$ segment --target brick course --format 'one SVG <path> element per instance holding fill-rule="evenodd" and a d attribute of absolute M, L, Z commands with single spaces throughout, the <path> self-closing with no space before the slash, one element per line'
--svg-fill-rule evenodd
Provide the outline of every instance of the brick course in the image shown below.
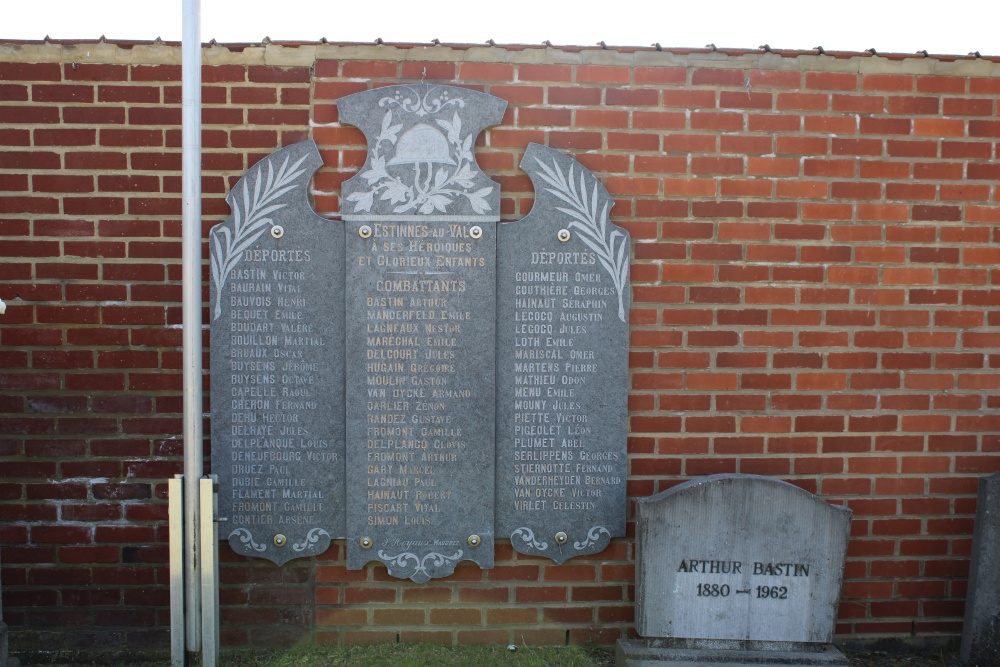
<path fill-rule="evenodd" d="M 855 510 L 838 634 L 842 639 L 890 635 L 951 636 L 960 631 L 978 476 L 1000 471 L 1000 405 L 997 265 L 1000 236 L 1000 64 L 991 60 L 623 50 L 274 45 L 242 49 L 209 48 L 204 69 L 204 232 L 229 214 L 223 196 L 249 166 L 278 147 L 310 137 L 319 142 L 325 163 L 313 182 L 314 205 L 322 215 L 339 212 L 339 184 L 359 170 L 366 150 L 360 131 L 338 125 L 335 98 L 391 82 L 422 79 L 483 90 L 511 102 L 503 124 L 478 139 L 478 161 L 503 187 L 503 220 L 516 220 L 529 212 L 534 192 L 517 164 L 529 140 L 573 153 L 605 182 L 616 203 L 612 215 L 633 237 L 629 495 L 647 496 L 696 475 L 739 471 L 776 476 Z M 163 649 L 167 641 L 165 479 L 180 470 L 180 47 L 95 45 L 87 59 L 78 45 L 0 45 L 0 296 L 9 304 L 0 329 L 0 531 L 4 611 L 15 649 Z M 603 553 L 558 566 L 498 544 L 494 570 L 461 565 L 453 577 L 421 586 L 390 579 L 383 568 L 347 571 L 340 542 L 322 556 L 277 568 L 222 552 L 223 638 L 230 645 L 428 641 L 451 643 L 609 643 L 626 633 L 633 623 L 633 539 L 629 535 Z"/>

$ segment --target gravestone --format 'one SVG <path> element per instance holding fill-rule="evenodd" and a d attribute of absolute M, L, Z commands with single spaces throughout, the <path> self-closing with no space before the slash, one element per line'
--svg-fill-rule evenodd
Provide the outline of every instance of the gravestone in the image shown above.
<path fill-rule="evenodd" d="M 521 553 L 548 557 L 560 563 L 574 556 L 603 551 L 612 537 L 625 535 L 626 503 L 629 275 L 629 233 L 610 222 L 611 197 L 598 180 L 575 160 L 539 144 L 530 144 L 520 164 L 535 184 L 535 200 L 527 218 L 500 226 L 497 298 L 497 530 Z"/>
<path fill-rule="evenodd" d="M 384 87 L 344 97 L 337 102 L 341 121 L 357 126 L 367 137 L 369 150 L 362 172 L 342 185 L 343 218 L 346 223 L 347 281 L 347 567 L 356 570 L 373 560 L 384 563 L 392 576 L 420 581 L 450 575 L 459 561 L 468 560 L 492 568 L 494 535 L 495 405 L 496 229 L 499 218 L 499 186 L 480 171 L 472 147 L 482 130 L 501 121 L 507 102 L 483 93 L 438 85 L 414 84 Z"/>
<path fill-rule="evenodd" d="M 724 664 L 847 665 L 847 660 L 832 644 L 852 513 L 783 481 L 753 475 L 716 475 L 692 480 L 656 495 L 637 500 L 637 633 L 646 640 L 621 640 L 618 649 L 618 665 Z"/>
<path fill-rule="evenodd" d="M 967 667 L 1000 667 L 1000 567 L 1000 473 L 992 476 L 980 479 L 966 604 L 961 647 L 961 656 Z"/>
<path fill-rule="evenodd" d="M 276 151 L 250 169 L 227 197 L 234 215 L 212 229 L 210 237 L 210 293 L 212 444 L 212 470 L 219 478 L 219 512 L 234 552 L 268 559 L 280 565 L 293 558 L 315 555 L 327 550 L 331 539 L 344 536 L 344 398 L 343 383 L 344 307 L 343 224 L 316 216 L 307 198 L 309 179 L 322 162 L 315 144 L 309 140 Z"/>

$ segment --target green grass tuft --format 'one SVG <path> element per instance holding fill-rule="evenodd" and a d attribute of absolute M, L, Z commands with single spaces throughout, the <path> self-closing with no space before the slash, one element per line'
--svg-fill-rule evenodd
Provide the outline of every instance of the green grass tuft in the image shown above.
<path fill-rule="evenodd" d="M 431 644 L 385 644 L 370 646 L 330 647 L 299 647 L 267 654 L 245 652 L 226 655 L 221 662 L 222 667 L 492 667 L 606 667 L 612 664 L 612 654 L 606 650 L 589 649 L 578 647 L 538 647 L 519 646 L 514 651 L 498 646 L 462 646 L 456 647 Z"/>

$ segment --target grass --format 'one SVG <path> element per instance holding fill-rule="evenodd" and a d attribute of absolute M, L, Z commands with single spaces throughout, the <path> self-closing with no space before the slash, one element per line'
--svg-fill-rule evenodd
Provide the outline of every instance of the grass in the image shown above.
<path fill-rule="evenodd" d="M 329 647 L 301 646 L 268 652 L 260 650 L 223 653 L 219 667 L 609 667 L 614 664 L 612 649 L 608 647 L 535 647 L 520 645 L 513 650 L 502 646 L 447 646 L 432 644 L 382 644 L 369 646 Z M 847 651 L 851 667 L 961 667 L 955 650 L 922 650 L 911 648 L 903 651 Z M 99 665 L 103 667 L 169 667 L 169 660 L 139 661 L 119 658 L 88 662 L 46 662 L 49 667 L 82 667 L 86 665 Z M 41 664 L 28 661 L 29 665 Z"/>
<path fill-rule="evenodd" d="M 951 667 L 955 665 L 961 665 L 957 653 L 950 651 L 911 653 L 899 654 L 880 651 L 870 651 L 872 652 L 847 653 L 852 667 Z"/>
<path fill-rule="evenodd" d="M 613 663 L 613 654 L 609 648 L 557 647 L 542 647 L 518 646 L 514 651 L 498 646 L 445 646 L 429 644 L 387 644 L 363 647 L 299 647 L 267 655 L 242 654 L 224 658 L 220 667 L 507 667 L 610 667 Z M 930 652 L 898 653 L 872 651 L 849 654 L 851 667 L 951 667 L 956 664 L 957 655 L 950 652 Z"/>
<path fill-rule="evenodd" d="M 386 644 L 386 645 L 339 647 L 299 647 L 267 655 L 253 655 L 246 653 L 225 656 L 221 662 L 222 667 L 467 667 L 606 667 L 613 664 L 613 657 L 610 651 L 577 647 L 540 647 L 518 646 L 516 650 L 495 646 L 463 646 L 457 647 L 428 644 Z"/>

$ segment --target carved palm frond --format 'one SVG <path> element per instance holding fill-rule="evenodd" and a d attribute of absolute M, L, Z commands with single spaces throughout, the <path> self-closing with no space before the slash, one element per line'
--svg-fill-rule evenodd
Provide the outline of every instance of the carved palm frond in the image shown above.
<path fill-rule="evenodd" d="M 606 200 L 598 213 L 599 187 L 595 181 L 592 192 L 588 194 L 585 171 L 580 171 L 578 184 L 572 164 L 566 175 L 554 159 L 551 167 L 535 158 L 541 168 L 540 177 L 551 186 L 547 190 L 569 206 L 555 209 L 570 216 L 571 220 L 568 226 L 578 232 L 585 245 L 595 253 L 598 259 L 611 278 L 618 295 L 618 316 L 625 323 L 624 298 L 628 283 L 629 266 L 627 241 L 625 235 L 612 228 L 609 234 L 608 216 L 609 204 Z"/>
<path fill-rule="evenodd" d="M 271 159 L 266 159 L 266 181 L 263 176 L 264 165 L 258 165 L 254 173 L 252 197 L 246 176 L 241 182 L 242 209 L 238 200 L 239 194 L 233 198 L 232 232 L 226 224 L 217 226 L 212 230 L 210 254 L 211 266 L 211 277 L 216 288 L 216 299 L 213 320 L 221 316 L 222 292 L 230 272 L 240 263 L 244 251 L 254 244 L 274 223 L 268 215 L 288 205 L 275 201 L 297 187 L 293 181 L 305 171 L 300 167 L 309 155 L 304 155 L 289 167 L 290 156 L 286 158 L 276 173 Z"/>

